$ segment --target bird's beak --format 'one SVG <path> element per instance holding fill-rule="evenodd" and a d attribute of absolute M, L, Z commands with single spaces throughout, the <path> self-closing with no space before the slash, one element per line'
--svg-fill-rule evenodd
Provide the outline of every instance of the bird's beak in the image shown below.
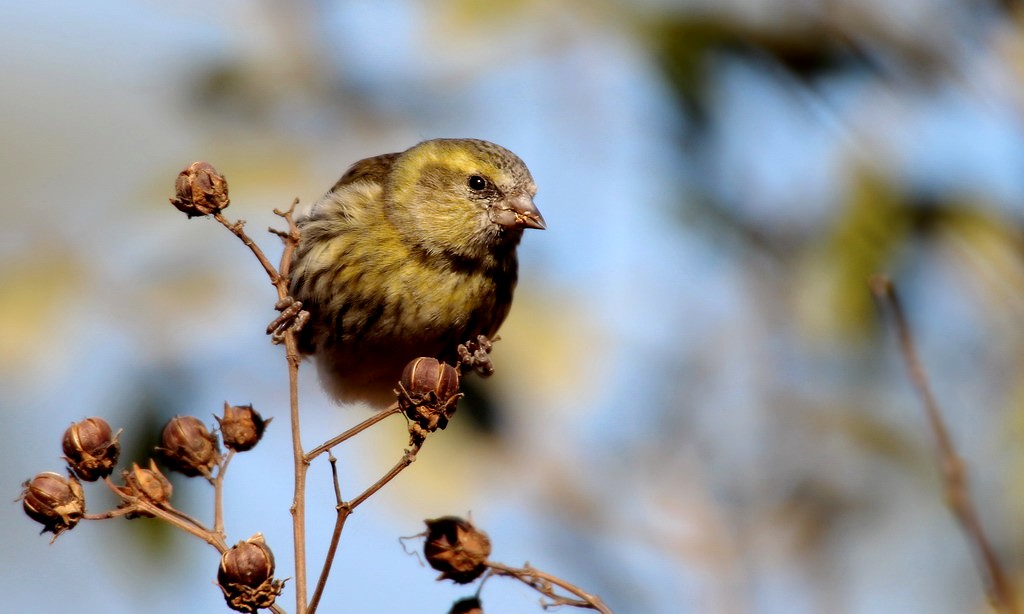
<path fill-rule="evenodd" d="M 490 212 L 490 219 L 496 224 L 509 228 L 530 228 L 544 230 L 546 226 L 544 219 L 530 197 L 527 194 L 508 198 L 499 206 L 492 208 Z"/>

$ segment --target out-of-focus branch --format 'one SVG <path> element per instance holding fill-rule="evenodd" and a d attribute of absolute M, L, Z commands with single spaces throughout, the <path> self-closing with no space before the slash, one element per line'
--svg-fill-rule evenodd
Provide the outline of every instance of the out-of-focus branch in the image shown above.
<path fill-rule="evenodd" d="M 522 568 L 515 568 L 491 561 L 487 561 L 486 565 L 492 575 L 512 577 L 526 584 L 542 594 L 550 601 L 545 607 L 569 606 L 596 610 L 602 614 L 613 614 L 598 596 L 590 594 L 578 587 L 562 579 L 527 565 Z M 560 595 L 556 592 L 555 586 L 571 594 L 572 598 Z"/>
<path fill-rule="evenodd" d="M 998 611 L 1015 614 L 1019 612 L 1014 591 L 999 560 L 986 536 L 970 493 L 965 463 L 957 453 L 932 391 L 925 371 L 920 361 L 909 323 L 895 287 L 889 278 L 883 275 L 875 275 L 869 281 L 871 292 L 879 303 L 888 310 L 892 318 L 900 349 L 911 382 L 920 399 L 936 443 L 937 454 L 945 491 L 946 502 L 978 556 L 988 598 Z"/>

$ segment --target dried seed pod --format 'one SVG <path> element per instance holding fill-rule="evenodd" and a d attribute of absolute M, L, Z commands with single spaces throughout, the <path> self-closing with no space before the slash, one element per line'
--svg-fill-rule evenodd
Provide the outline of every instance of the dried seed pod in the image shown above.
<path fill-rule="evenodd" d="M 486 569 L 486 561 L 492 550 L 488 536 L 469 522 L 459 517 L 447 516 L 425 521 L 428 529 L 424 547 L 424 555 L 431 567 L 442 572 L 439 579 L 449 579 L 460 584 L 466 584 L 478 578 Z"/>
<path fill-rule="evenodd" d="M 64 454 L 70 468 L 80 479 L 91 482 L 110 475 L 116 466 L 120 451 L 119 434 L 114 434 L 108 423 L 101 418 L 92 417 L 73 424 L 65 431 L 62 442 Z"/>
<path fill-rule="evenodd" d="M 478 597 L 467 597 L 455 602 L 450 609 L 448 614 L 483 614 L 483 607 Z"/>
<path fill-rule="evenodd" d="M 224 417 L 215 417 L 218 421 L 224 445 L 229 449 L 239 452 L 250 450 L 261 440 L 267 424 L 273 419 L 263 420 L 261 416 L 251 405 L 239 406 L 232 406 L 225 402 Z"/>
<path fill-rule="evenodd" d="M 158 449 L 170 468 L 189 477 L 201 475 L 208 476 L 213 467 L 221 460 L 217 439 L 198 418 L 190 416 L 178 416 L 170 420 L 165 426 L 161 435 L 161 445 Z"/>
<path fill-rule="evenodd" d="M 246 541 L 240 542 L 222 555 L 217 577 L 219 585 L 230 608 L 242 612 L 256 612 L 259 608 L 269 608 L 281 593 L 285 582 L 273 579 L 275 565 L 272 552 L 265 542 L 262 534 L 258 533 Z"/>
<path fill-rule="evenodd" d="M 175 185 L 176 197 L 170 200 L 171 204 L 181 211 L 187 214 L 189 218 L 217 213 L 229 206 L 228 186 L 225 178 L 209 163 L 198 161 L 193 163 L 179 173 Z"/>
<path fill-rule="evenodd" d="M 25 482 L 21 496 L 25 513 L 34 520 L 43 525 L 43 532 L 52 532 L 55 538 L 65 531 L 73 529 L 85 514 L 85 503 L 84 492 L 79 481 L 73 476 L 65 476 L 52 472 L 44 472 Z"/>
<path fill-rule="evenodd" d="M 158 506 L 166 505 L 170 500 L 173 490 L 171 483 L 160 471 L 155 462 L 151 459 L 148 468 L 142 468 L 134 462 L 132 468 L 123 473 L 125 482 L 124 487 L 129 495 Z M 140 511 L 127 515 L 130 518 L 151 516 L 144 512 Z M 131 506 L 131 502 L 127 502 L 123 505 Z"/>
<path fill-rule="evenodd" d="M 421 357 L 413 360 L 407 364 L 403 371 L 397 394 L 400 408 L 419 430 L 414 430 L 414 438 L 436 430 L 445 428 L 454 412 L 458 401 L 462 396 L 459 390 L 459 374 L 455 368 L 433 358 Z"/>

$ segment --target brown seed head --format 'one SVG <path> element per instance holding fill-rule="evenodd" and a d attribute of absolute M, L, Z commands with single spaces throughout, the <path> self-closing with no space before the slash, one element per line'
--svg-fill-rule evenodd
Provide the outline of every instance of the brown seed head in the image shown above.
<path fill-rule="evenodd" d="M 269 608 L 282 591 L 284 582 L 273 579 L 275 567 L 273 553 L 264 541 L 262 534 L 258 533 L 248 540 L 240 542 L 222 555 L 217 577 L 219 585 L 230 608 L 241 612 L 256 612 L 259 608 Z"/>
<path fill-rule="evenodd" d="M 224 445 L 229 449 L 239 452 L 250 450 L 261 440 L 267 424 L 273 419 L 263 420 L 261 416 L 251 405 L 239 406 L 231 406 L 225 402 L 224 417 L 215 417 L 218 421 Z"/>
<path fill-rule="evenodd" d="M 129 495 L 158 506 L 166 505 L 171 497 L 173 490 L 171 483 L 160 471 L 155 462 L 151 459 L 148 468 L 142 468 L 135 462 L 131 469 L 123 472 L 125 482 L 124 486 Z M 139 512 L 127 516 L 131 518 L 150 515 L 143 512 Z"/>
<path fill-rule="evenodd" d="M 421 357 L 413 360 L 407 364 L 403 371 L 397 394 L 400 408 L 419 430 L 414 432 L 414 440 L 418 432 L 432 432 L 438 429 L 444 429 L 455 411 L 457 403 L 462 395 L 459 391 L 459 374 L 455 368 L 433 358 Z"/>
<path fill-rule="evenodd" d="M 108 423 L 101 418 L 92 417 L 73 424 L 65 431 L 62 442 L 64 454 L 69 466 L 80 479 L 91 482 L 110 475 L 116 465 L 120 451 L 119 434 L 114 434 Z"/>
<path fill-rule="evenodd" d="M 181 211 L 187 214 L 189 218 L 217 213 L 229 206 L 228 186 L 225 178 L 209 163 L 198 161 L 193 163 L 179 173 L 175 185 L 176 197 L 169 201 Z"/>
<path fill-rule="evenodd" d="M 424 554 L 430 566 L 442 573 L 438 579 L 449 579 L 460 584 L 472 582 L 486 570 L 486 561 L 492 549 L 487 534 L 480 530 L 464 519 L 452 516 L 446 516 L 440 518 L 426 521 L 427 535 L 424 547 Z"/>
<path fill-rule="evenodd" d="M 65 531 L 74 528 L 85 513 L 85 504 L 84 493 L 79 481 L 74 476 L 65 476 L 52 472 L 45 472 L 37 475 L 32 479 L 24 483 L 21 498 L 25 514 L 44 526 L 42 532 L 52 532 L 55 538 Z"/>
<path fill-rule="evenodd" d="M 171 468 L 189 477 L 201 475 L 209 476 L 213 467 L 221 460 L 217 439 L 198 418 L 190 416 L 178 416 L 170 420 L 165 426 L 161 435 L 161 445 L 158 449 Z"/>

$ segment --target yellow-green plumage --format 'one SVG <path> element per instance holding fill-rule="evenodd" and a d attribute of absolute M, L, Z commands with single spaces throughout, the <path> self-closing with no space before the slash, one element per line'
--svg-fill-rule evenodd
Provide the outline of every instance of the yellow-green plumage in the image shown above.
<path fill-rule="evenodd" d="M 327 390 L 342 401 L 366 400 L 374 404 L 386 404 L 406 362 L 418 356 L 432 356 L 453 362 L 457 345 L 481 334 L 492 336 L 508 314 L 517 277 L 516 249 L 524 227 L 544 228 L 543 220 L 531 201 L 536 189 L 527 167 L 513 153 L 490 142 L 466 139 L 439 139 L 419 144 L 405 152 L 366 159 L 353 165 L 299 224 L 301 235 L 293 269 L 292 294 L 312 315 L 300 336 L 300 350 L 315 355 Z"/>

